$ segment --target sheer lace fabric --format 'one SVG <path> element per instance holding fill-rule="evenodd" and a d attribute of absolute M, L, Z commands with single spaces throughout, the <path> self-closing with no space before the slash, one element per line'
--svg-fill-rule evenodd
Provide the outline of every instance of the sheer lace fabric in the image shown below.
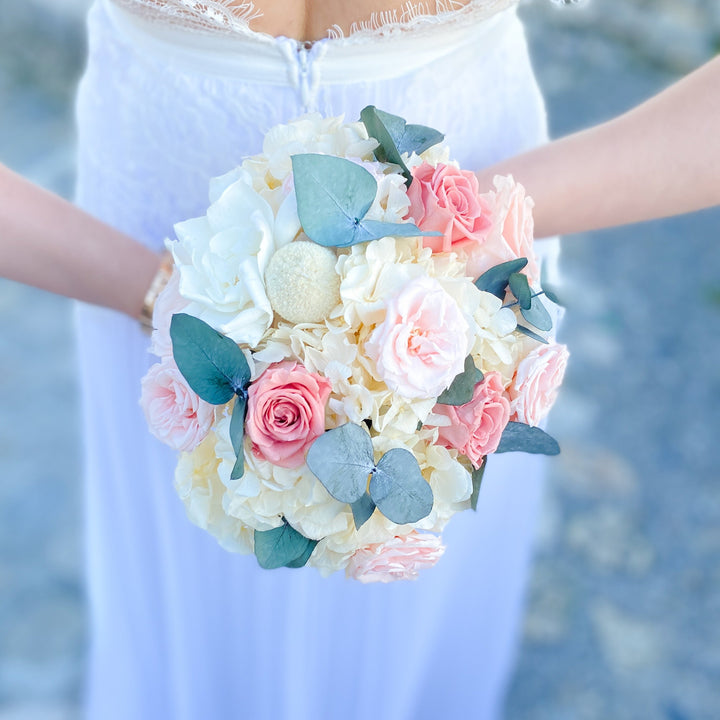
<path fill-rule="evenodd" d="M 455 0 L 421 0 L 417 2 L 408 2 L 400 9 L 374 13 L 368 19 L 353 23 L 347 36 L 339 25 L 335 25 L 327 30 L 328 37 L 337 40 L 359 42 L 396 35 L 401 32 L 426 32 L 440 24 L 456 22 L 480 22 L 516 4 L 520 0 L 470 0 L 466 3 Z M 233 4 L 231 0 L 163 0 L 111 0 L 116 4 L 154 21 L 181 26 L 197 31 L 241 35 L 266 35 L 251 29 L 250 22 L 262 14 L 251 1 Z"/>

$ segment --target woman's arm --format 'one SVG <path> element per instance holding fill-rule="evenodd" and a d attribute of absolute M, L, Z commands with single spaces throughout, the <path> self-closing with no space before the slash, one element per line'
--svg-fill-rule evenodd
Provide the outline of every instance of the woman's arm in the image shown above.
<path fill-rule="evenodd" d="M 558 140 L 478 172 L 481 188 L 491 188 L 495 174 L 512 174 L 526 189 L 535 202 L 536 237 L 585 231 L 675 215 L 720 204 L 720 58 L 716 58 L 685 78 L 629 112 L 605 123 Z"/>
<path fill-rule="evenodd" d="M 130 238 L 83 212 L 68 202 L 36 186 L 0 165 L 0 276 L 91 303 L 115 309 L 135 318 L 139 316 L 146 293 L 160 265 L 160 256 Z"/>

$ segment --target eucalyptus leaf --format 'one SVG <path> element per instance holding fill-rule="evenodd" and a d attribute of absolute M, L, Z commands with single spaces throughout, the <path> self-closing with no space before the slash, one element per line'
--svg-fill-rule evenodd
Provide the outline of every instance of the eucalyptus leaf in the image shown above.
<path fill-rule="evenodd" d="M 231 418 L 230 427 L 230 437 L 233 448 L 236 455 L 236 461 L 231 474 L 231 479 L 234 480 L 241 478 L 244 473 L 244 430 L 247 405 L 247 397 L 245 392 L 241 392 L 236 397 Z"/>
<path fill-rule="evenodd" d="M 565 305 L 558 295 L 556 290 L 552 283 L 548 281 L 547 272 L 548 264 L 543 264 L 541 270 L 541 277 L 540 284 L 543 291 L 550 301 L 559 306 L 564 307 Z"/>
<path fill-rule="evenodd" d="M 412 181 L 412 175 L 402 158 L 403 154 L 421 153 L 440 142 L 444 139 L 444 135 L 438 131 L 422 125 L 408 124 L 400 117 L 380 110 L 371 105 L 364 108 L 361 112 L 361 120 L 364 124 L 370 137 L 374 138 L 381 144 L 375 151 L 376 158 L 382 162 L 394 163 L 400 166 L 408 186 Z"/>
<path fill-rule="evenodd" d="M 423 232 L 413 223 L 390 223 L 363 219 L 375 198 L 377 190 L 377 181 L 365 168 L 351 161 L 333 156 L 314 154 L 300 154 L 292 157 L 299 220 L 305 232 L 312 241 L 327 247 L 345 247 L 382 238 L 390 235 L 408 237 L 439 235 L 439 232 Z"/>
<path fill-rule="evenodd" d="M 548 340 L 526 327 L 522 325 L 518 324 L 515 330 L 541 343 L 545 344 L 549 344 Z"/>
<path fill-rule="evenodd" d="M 532 294 L 527 277 L 527 276 L 521 273 L 512 273 L 509 278 L 509 284 L 510 290 L 517 300 L 521 308 L 528 310 L 531 308 L 532 300 Z"/>
<path fill-rule="evenodd" d="M 531 307 L 527 310 L 521 306 L 521 313 L 524 319 L 536 328 L 542 331 L 548 331 L 552 329 L 553 325 L 552 320 L 547 310 L 538 296 L 532 297 Z"/>
<path fill-rule="evenodd" d="M 310 154 L 292 155 L 293 172 L 298 214 L 303 229 L 310 239 L 323 246 L 347 247 L 367 239 L 360 223 L 375 199 L 378 184 L 372 174 L 362 167 L 348 160 L 328 155 Z"/>
<path fill-rule="evenodd" d="M 358 530 L 372 515 L 376 507 L 376 506 L 369 494 L 366 492 L 360 499 L 351 504 L 351 508 L 353 515 L 355 526 Z"/>
<path fill-rule="evenodd" d="M 495 452 L 500 453 L 520 451 L 534 454 L 555 455 L 560 454 L 560 448 L 556 440 L 540 428 L 517 422 L 509 422 L 504 429 L 499 445 Z"/>
<path fill-rule="evenodd" d="M 174 359 L 178 368 L 193 391 L 209 404 L 219 405 L 227 403 L 236 392 L 244 390 L 250 379 L 251 374 L 246 358 L 236 343 L 231 339 L 222 335 L 200 319 L 180 312 L 172 317 L 170 329 Z"/>
<path fill-rule="evenodd" d="M 504 299 L 510 276 L 514 273 L 520 272 L 528 263 L 527 258 L 519 258 L 514 260 L 508 261 L 492 267 L 481 275 L 474 283 L 479 290 L 489 292 L 502 300 Z"/>
<path fill-rule="evenodd" d="M 370 474 L 375 467 L 372 442 L 367 431 L 359 425 L 348 423 L 337 428 L 327 431 L 315 440 L 308 451 L 306 461 L 309 468 L 333 497 L 342 502 L 352 504 L 359 500 L 366 492 Z"/>
<path fill-rule="evenodd" d="M 542 288 L 544 293 L 549 300 L 556 305 L 563 307 L 565 306 L 563 302 L 559 297 L 554 289 L 551 286 L 545 285 Z"/>
<path fill-rule="evenodd" d="M 369 493 L 378 508 L 388 519 L 398 524 L 403 524 L 416 522 L 427 516 L 432 510 L 434 498 L 431 487 L 423 477 L 416 458 L 407 450 L 400 448 L 388 450 L 380 460 L 370 479 Z"/>
<path fill-rule="evenodd" d="M 308 547 L 316 541 L 310 540 L 294 529 L 284 520 L 282 526 L 266 531 L 254 530 L 254 538 L 255 554 L 261 567 L 265 569 L 273 569 L 286 566 L 304 557 L 308 552 Z"/>
<path fill-rule="evenodd" d="M 292 568 L 300 568 L 304 567 L 307 563 L 314 550 L 318 543 L 318 540 L 308 540 L 308 545 L 306 551 L 296 559 L 290 562 L 285 564 L 285 567 Z"/>
<path fill-rule="evenodd" d="M 483 380 L 483 375 L 481 371 L 476 368 L 472 357 L 470 354 L 465 360 L 464 368 L 463 372 L 456 376 L 449 388 L 438 397 L 437 403 L 456 406 L 463 405 L 471 401 L 473 396 L 476 384 Z"/>
<path fill-rule="evenodd" d="M 361 223 L 362 232 L 366 233 L 366 240 L 374 240 L 389 236 L 404 237 L 414 237 L 439 236 L 443 234 L 436 231 L 423 231 L 412 223 L 392 223 L 379 221 L 363 220 Z"/>
<path fill-rule="evenodd" d="M 482 482 L 485 472 L 488 458 L 485 455 L 482 459 L 482 466 L 478 469 L 473 469 L 472 476 L 472 485 L 473 487 L 471 497 L 471 507 L 473 511 L 476 511 Z"/>

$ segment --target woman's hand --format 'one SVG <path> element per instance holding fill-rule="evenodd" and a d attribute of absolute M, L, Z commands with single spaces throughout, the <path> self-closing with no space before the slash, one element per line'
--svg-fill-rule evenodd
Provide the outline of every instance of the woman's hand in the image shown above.
<path fill-rule="evenodd" d="M 720 58 L 716 58 L 659 94 L 627 113 L 600 125 L 558 140 L 479 172 L 481 188 L 492 188 L 492 177 L 498 174 L 511 174 L 524 185 L 537 204 L 534 212 L 537 237 L 578 232 L 670 216 L 720 204 Z"/>
<path fill-rule="evenodd" d="M 140 315 L 145 295 L 160 264 L 160 256 L 128 237 L 78 209 L 70 203 L 35 185 L 0 165 L 0 276 L 80 300 L 114 309 L 136 318 Z"/>

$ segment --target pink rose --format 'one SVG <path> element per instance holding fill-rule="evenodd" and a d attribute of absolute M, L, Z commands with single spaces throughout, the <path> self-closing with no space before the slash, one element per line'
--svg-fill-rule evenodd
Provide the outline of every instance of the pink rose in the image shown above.
<path fill-rule="evenodd" d="M 411 205 L 409 213 L 421 230 L 442 232 L 442 236 L 423 237 L 423 244 L 434 252 L 457 252 L 481 245 L 490 227 L 487 207 L 479 194 L 478 182 L 475 173 L 458 169 L 452 165 L 438 164 L 437 168 L 425 163 L 412 169 L 413 181 L 408 190 L 408 195 Z"/>
<path fill-rule="evenodd" d="M 300 467 L 305 461 L 305 454 L 312 442 L 325 431 L 325 406 L 332 389 L 331 383 L 324 377 L 310 372 L 298 363 L 285 361 L 270 366 L 249 388 L 247 417 L 245 430 L 252 443 L 255 454 L 280 467 L 293 468 Z"/>
<path fill-rule="evenodd" d="M 172 345 L 170 335 L 170 325 L 173 314 L 182 312 L 188 305 L 188 301 L 180 295 L 179 288 L 180 275 L 178 271 L 174 270 L 166 286 L 157 298 L 153 311 L 153 330 L 151 342 L 151 352 L 163 359 L 172 356 Z"/>
<path fill-rule="evenodd" d="M 477 470 L 482 464 L 482 458 L 496 450 L 500 441 L 502 433 L 510 418 L 510 401 L 505 397 L 501 376 L 499 372 L 492 372 L 485 375 L 484 380 L 476 385 L 472 400 L 462 406 L 455 406 L 439 404 L 435 406 L 433 413 L 448 417 L 451 425 L 439 427 L 439 441 L 446 447 L 456 449 L 470 460 Z"/>
<path fill-rule="evenodd" d="M 214 407 L 201 399 L 191 390 L 172 359 L 168 358 L 153 365 L 143 379 L 140 403 L 152 434 L 166 444 L 176 450 L 188 452 L 192 450 L 207 436 L 214 421 Z"/>
<path fill-rule="evenodd" d="M 528 264 L 523 271 L 527 276 L 531 285 L 536 285 L 540 278 L 538 266 L 533 247 L 534 235 L 534 223 L 532 212 L 534 205 L 532 199 L 526 196 L 524 187 L 514 181 L 511 176 L 496 176 L 494 180 L 495 190 L 481 196 L 481 200 L 489 210 L 492 227 L 481 248 L 473 248 L 468 255 L 467 273 L 476 278 L 495 265 L 521 257 L 528 258 Z"/>
<path fill-rule="evenodd" d="M 385 543 L 372 544 L 360 549 L 353 554 L 346 569 L 346 576 L 364 583 L 385 582 L 407 579 L 416 579 L 420 569 L 433 566 L 443 554 L 445 548 L 441 543 L 441 538 L 432 534 L 413 531 L 407 535 L 394 537 Z"/>
<path fill-rule="evenodd" d="M 366 354 L 375 362 L 379 376 L 391 389 L 406 398 L 433 398 L 442 393 L 463 370 L 468 348 L 468 325 L 456 302 L 442 287 L 437 280 L 423 276 L 409 282 L 399 293 L 388 301 L 385 320 L 375 328 L 365 345 Z"/>
<path fill-rule="evenodd" d="M 569 354 L 565 345 L 557 344 L 541 345 L 520 362 L 510 390 L 512 417 L 520 422 L 535 426 L 545 418 L 554 403 L 563 380 Z"/>

